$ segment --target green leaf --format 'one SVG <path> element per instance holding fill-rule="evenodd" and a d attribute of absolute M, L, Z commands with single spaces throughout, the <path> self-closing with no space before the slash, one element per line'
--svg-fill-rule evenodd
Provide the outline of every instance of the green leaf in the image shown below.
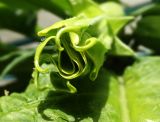
<path fill-rule="evenodd" d="M 107 95 L 108 88 L 108 82 L 104 82 L 107 84 L 105 86 L 103 80 L 107 78 L 103 76 L 107 74 L 102 73 L 104 74 L 103 75 L 100 79 L 102 80 L 96 83 L 98 84 L 90 87 L 82 88 L 82 96 L 80 93 L 77 97 L 77 95 L 72 95 L 61 93 L 63 94 L 57 94 L 56 92 L 52 91 L 46 92 L 49 90 L 44 90 L 41 92 L 36 90 L 36 88 L 32 85 L 31 84 L 27 90 L 26 90 L 25 94 L 17 95 L 19 94 L 13 94 L 10 96 L 6 96 L 1 98 L 0 101 L 0 119 L 2 122 L 5 121 L 18 121 L 22 122 L 27 120 L 30 121 L 63 121 L 74 121 L 76 117 L 76 119 L 84 119 L 81 121 L 90 121 L 94 120 L 91 117 L 98 117 L 99 111 L 100 108 L 97 109 L 97 105 L 101 107 L 104 104 L 102 100 L 106 101 L 105 100 Z M 86 80 L 82 82 L 85 86 L 88 81 Z M 103 97 L 99 96 L 99 92 L 101 94 L 105 96 L 106 97 Z M 75 118 L 71 116 L 70 117 L 71 114 L 75 115 Z M 89 118 L 85 116 L 92 116 L 88 119 Z M 86 89 L 87 91 L 89 90 L 90 91 L 86 93 Z M 93 107 L 92 104 L 96 104 Z M 70 115 L 65 114 L 67 113 L 70 114 Z M 94 111 L 95 112 L 90 112 L 90 111 Z M 88 105 L 91 104 L 91 106 Z M 99 104 L 96 103 L 98 102 Z M 84 108 L 85 105 L 85 110 Z"/>
<path fill-rule="evenodd" d="M 127 22 L 133 19 L 133 17 L 119 17 L 116 19 L 114 19 L 114 16 L 113 18 L 109 18 L 108 21 L 108 23 L 111 35 L 113 36 L 112 39 L 113 37 L 113 41 L 111 46 L 113 47 L 110 48 L 110 52 L 108 52 L 112 55 L 129 56 L 133 56 L 135 55 L 133 50 L 119 39 L 117 36 L 117 34 L 124 26 Z"/>
<path fill-rule="evenodd" d="M 122 42 L 121 41 L 118 37 L 115 37 L 113 43 L 110 53 L 112 55 L 118 55 L 123 56 L 121 55 L 126 56 L 135 56 L 135 54 L 133 50 L 128 46 Z"/>
<path fill-rule="evenodd" d="M 25 92 L 21 94 L 17 94 L 15 93 L 9 96 L 5 96 L 0 98 L 0 119 L 2 122 L 9 121 L 13 121 L 22 122 L 27 120 L 30 121 L 53 121 L 62 122 L 68 121 L 72 122 L 76 121 L 87 122 L 94 122 L 92 121 L 105 122 L 107 121 L 112 122 L 129 122 L 142 121 L 140 122 L 153 121 L 158 122 L 160 114 L 159 109 L 159 105 L 160 101 L 159 92 L 160 88 L 159 79 L 160 69 L 159 71 L 160 63 L 159 65 L 160 59 L 159 57 L 145 57 L 140 59 L 132 66 L 128 67 L 124 74 L 124 76 L 119 78 L 116 76 L 103 69 L 100 72 L 96 80 L 93 82 L 87 77 L 76 79 L 72 82 L 77 89 L 77 94 L 69 94 L 65 92 L 57 92 L 53 90 L 47 89 L 40 90 L 36 89 L 32 82 Z"/>
<path fill-rule="evenodd" d="M 110 18 L 109 16 L 108 21 L 108 23 L 111 29 L 111 31 L 114 32 L 112 33 L 116 35 L 124 26 L 125 25 L 134 18 L 131 16 L 121 16 L 119 17 L 112 17 Z"/>
<path fill-rule="evenodd" d="M 160 89 L 160 65 L 160 58 L 158 57 L 152 57 L 144 58 L 146 57 L 142 58 L 138 61 L 133 66 L 128 68 L 125 73 L 124 75 L 124 79 L 126 86 L 125 91 L 126 89 L 126 94 L 128 102 L 128 108 L 129 112 L 130 120 L 134 122 L 135 121 L 139 121 L 143 122 L 148 121 L 153 121 L 157 122 L 160 121 L 159 115 L 160 117 L 160 110 L 159 112 L 160 106 L 159 107 L 160 99 L 159 93 Z"/>
<path fill-rule="evenodd" d="M 7 121 L 15 121 L 19 122 L 28 121 L 52 121 L 63 122 L 67 121 L 74 122 L 75 120 L 88 122 L 89 121 L 97 121 L 101 112 L 101 110 L 107 99 L 108 93 L 109 88 L 108 90 L 110 80 L 115 81 L 115 80 L 114 76 L 113 76 L 104 70 L 102 70 L 94 85 L 88 85 L 94 83 L 87 78 L 87 77 L 83 79 L 78 79 L 82 82 L 80 84 L 75 82 L 76 87 L 77 86 L 78 90 L 78 94 L 67 94 L 63 92 L 62 93 L 58 93 L 54 91 L 52 91 L 48 89 L 40 90 L 36 89 L 36 88 L 32 82 L 25 92 L 26 93 L 19 94 L 15 93 L 9 96 L 5 96 L 0 98 L 0 121 L 4 122 Z"/>
<path fill-rule="evenodd" d="M 0 98 L 0 121 L 3 122 L 14 121 L 18 122 L 22 122 L 31 121 L 29 122 L 38 121 L 46 122 L 49 121 L 53 121 L 53 120 L 58 122 L 69 121 L 73 121 L 74 118 L 68 115 L 63 112 L 56 109 L 54 110 L 50 110 L 48 109 L 43 112 L 48 115 L 48 118 L 45 118 L 42 112 L 41 114 L 40 112 L 41 106 L 39 106 L 41 102 L 43 103 L 47 94 L 48 94 L 48 90 L 38 91 L 32 82 L 26 91 L 26 92 L 21 94 L 13 93 L 13 94 L 9 96 L 5 96 Z"/>
<path fill-rule="evenodd" d="M 142 121 L 140 122 L 153 121 L 157 122 L 160 121 L 159 115 L 160 117 L 159 107 L 160 99 L 159 95 L 160 85 L 160 75 L 159 77 L 160 72 L 159 67 L 160 69 L 160 57 L 143 57 L 145 58 L 141 58 L 132 66 L 128 67 L 123 76 L 119 78 L 113 83 L 114 85 L 112 88 L 110 84 L 109 90 L 110 89 L 108 98 L 106 104 L 103 108 L 101 112 L 103 116 L 100 116 L 99 122 L 111 121 L 116 122 L 135 122 Z M 110 109 L 103 109 L 107 106 L 112 108 Z M 109 119 L 107 118 L 107 114 L 109 111 Z M 110 113 L 109 110 L 113 110 Z M 102 120 L 101 117 L 103 118 Z"/>
<path fill-rule="evenodd" d="M 77 92 L 77 89 L 67 80 L 63 78 L 58 74 L 58 70 L 57 70 L 56 66 L 53 65 L 49 65 L 43 64 L 42 67 L 46 68 L 46 67 L 51 71 L 47 73 L 41 73 L 37 72 L 37 71 L 36 69 L 33 73 L 34 82 L 36 86 L 39 90 L 48 89 L 55 90 L 61 92 L 66 92 L 73 93 Z"/>

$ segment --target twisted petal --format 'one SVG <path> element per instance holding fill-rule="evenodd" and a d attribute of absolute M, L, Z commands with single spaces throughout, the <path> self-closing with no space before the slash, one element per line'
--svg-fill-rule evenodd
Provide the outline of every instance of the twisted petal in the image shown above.
<path fill-rule="evenodd" d="M 41 54 L 43 50 L 46 45 L 50 40 L 55 39 L 55 36 L 50 36 L 52 37 L 49 37 L 44 41 L 39 44 L 36 50 L 34 61 L 34 63 L 35 67 L 38 71 L 43 73 L 48 72 L 48 69 L 44 69 L 40 67 L 39 63 L 39 59 Z"/>

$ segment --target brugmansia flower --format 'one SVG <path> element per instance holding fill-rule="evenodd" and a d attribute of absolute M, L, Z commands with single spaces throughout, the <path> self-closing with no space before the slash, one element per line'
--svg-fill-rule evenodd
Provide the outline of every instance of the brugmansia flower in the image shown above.
<path fill-rule="evenodd" d="M 75 17 L 58 22 L 51 26 L 43 30 L 38 33 L 39 36 L 44 37 L 44 39 L 37 48 L 35 56 L 35 62 L 34 60 L 36 71 L 42 73 L 46 73 L 50 71 L 49 69 L 41 67 L 41 64 L 46 63 L 55 65 L 57 68 L 56 72 L 64 79 L 66 79 L 67 86 L 70 88 L 70 91 L 75 92 L 75 87 L 70 84 L 69 80 L 70 80 L 88 75 L 89 78 L 93 81 L 95 80 L 101 67 L 106 59 L 105 54 L 110 52 L 116 55 L 120 49 L 121 54 L 129 55 L 133 55 L 133 51 L 119 40 L 117 36 L 116 36 L 118 32 L 128 20 L 129 20 L 133 17 L 109 17 L 105 14 L 101 14 L 97 16 L 93 17 L 87 17 L 84 13 Z M 43 54 L 47 54 L 47 57 L 51 57 L 46 61 L 41 61 L 40 58 L 43 49 L 47 47 L 53 49 Z"/>

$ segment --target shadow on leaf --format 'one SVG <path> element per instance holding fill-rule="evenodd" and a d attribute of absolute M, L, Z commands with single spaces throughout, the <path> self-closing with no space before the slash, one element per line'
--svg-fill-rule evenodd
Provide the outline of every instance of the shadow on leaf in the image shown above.
<path fill-rule="evenodd" d="M 80 121 L 88 118 L 92 118 L 94 122 L 97 122 L 100 116 L 102 108 L 105 106 L 108 97 L 109 91 L 109 83 L 111 76 L 106 70 L 102 69 L 99 73 L 99 74 L 98 78 L 94 81 L 89 80 L 89 78 L 85 77 L 81 79 L 77 79 L 74 81 L 72 81 L 72 84 L 77 88 L 78 92 L 74 94 L 65 93 L 52 91 L 49 92 L 45 100 L 46 101 L 41 102 L 38 107 L 38 110 L 42 117 L 46 120 L 51 120 L 58 121 L 59 119 L 69 121 Z"/>

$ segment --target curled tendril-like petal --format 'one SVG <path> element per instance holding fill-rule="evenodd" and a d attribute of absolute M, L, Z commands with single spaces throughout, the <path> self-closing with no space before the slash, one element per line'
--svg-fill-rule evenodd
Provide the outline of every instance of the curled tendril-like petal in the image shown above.
<path fill-rule="evenodd" d="M 64 42 L 61 42 L 61 38 L 64 33 L 71 33 L 71 32 L 75 33 L 79 31 L 81 29 L 85 27 L 85 25 L 81 25 L 83 26 L 73 26 L 65 27 L 61 29 L 60 30 L 56 35 L 56 39 L 55 39 L 57 47 L 58 47 L 59 51 L 59 57 L 58 66 L 59 72 L 62 77 L 67 79 L 71 79 L 75 78 L 79 76 L 86 71 L 86 70 L 88 66 L 86 57 L 84 53 L 82 53 L 82 51 L 75 50 L 71 49 L 71 47 L 69 47 L 70 44 L 64 40 L 62 41 Z M 61 61 L 60 56 L 64 49 L 65 49 L 65 50 L 71 61 L 71 63 L 73 66 L 73 70 L 70 72 L 69 72 L 64 69 L 63 68 L 60 63 Z M 91 44 L 90 44 L 85 47 L 84 45 L 85 50 L 86 49 L 92 46 Z M 73 43 L 71 41 L 75 40 L 74 39 L 69 41 L 71 42 L 69 43 Z M 62 48 L 61 43 L 63 43 L 63 47 Z M 91 41 L 87 40 L 88 43 L 91 43 L 89 42 Z M 92 44 L 96 43 L 95 42 L 95 39 L 94 42 Z M 82 60 L 80 59 L 81 58 L 82 58 Z M 83 51 L 84 52 L 86 50 Z M 78 52 L 78 56 L 77 54 Z M 76 68 L 77 66 L 77 70 Z M 80 58 L 79 57 L 80 56 Z"/>
<path fill-rule="evenodd" d="M 70 93 L 76 93 L 77 91 L 77 90 L 68 80 L 66 84 L 68 88 Z"/>
<path fill-rule="evenodd" d="M 77 77 L 83 75 L 81 74 L 85 73 L 86 70 L 87 72 L 88 66 L 89 66 L 86 58 L 85 55 L 82 55 L 82 57 L 84 61 L 84 66 L 81 66 L 83 65 L 79 62 L 77 61 L 79 60 L 74 60 L 75 64 L 75 66 L 76 64 L 78 68 L 77 72 L 75 69 L 74 72 L 72 74 L 68 74 L 65 72 L 64 72 L 63 68 L 58 67 L 59 71 L 59 73 L 63 78 L 68 79 L 73 79 Z"/>
<path fill-rule="evenodd" d="M 78 31 L 84 27 L 86 26 L 68 26 L 70 27 L 65 27 L 59 30 L 56 36 L 56 39 L 55 40 L 59 50 L 62 51 L 64 49 L 61 45 L 61 41 L 60 37 L 65 33 L 70 32 L 74 32 Z"/>
<path fill-rule="evenodd" d="M 93 81 L 97 78 L 98 72 L 97 68 L 94 68 L 91 72 L 89 77 L 91 77 L 89 78 Z"/>
<path fill-rule="evenodd" d="M 38 36 L 44 36 L 50 31 L 55 29 L 59 29 L 63 27 L 65 27 L 74 23 L 75 22 L 84 18 L 84 16 L 77 16 L 79 17 L 75 17 L 65 20 L 63 20 L 59 22 L 54 23 L 54 24 L 49 27 L 47 27 L 47 28 L 42 30 L 38 32 Z"/>
<path fill-rule="evenodd" d="M 75 78 L 79 76 L 86 71 L 86 70 L 88 66 L 87 58 L 86 57 L 84 53 L 78 52 L 74 50 L 71 48 L 69 43 L 65 40 L 63 40 L 64 48 L 66 52 L 70 59 L 72 65 L 72 69 L 71 71 L 65 70 L 63 66 L 61 66 L 61 53 L 64 51 L 59 51 L 58 64 L 59 73 L 63 78 L 67 79 L 71 79 Z"/>
<path fill-rule="evenodd" d="M 96 44 L 98 39 L 94 37 L 89 38 L 86 40 L 84 45 L 78 46 L 79 38 L 78 34 L 74 33 L 75 32 L 70 32 L 70 35 L 71 41 L 73 45 L 74 49 L 80 52 L 86 51 L 86 50 L 90 48 Z"/>
<path fill-rule="evenodd" d="M 48 69 L 44 69 L 40 67 L 39 63 L 39 59 L 42 52 L 47 43 L 52 39 L 55 39 L 55 36 L 50 36 L 52 37 L 49 37 L 45 40 L 39 44 L 36 50 L 35 56 L 34 59 L 35 57 L 34 62 L 35 67 L 39 72 L 43 73 L 48 72 Z"/>

